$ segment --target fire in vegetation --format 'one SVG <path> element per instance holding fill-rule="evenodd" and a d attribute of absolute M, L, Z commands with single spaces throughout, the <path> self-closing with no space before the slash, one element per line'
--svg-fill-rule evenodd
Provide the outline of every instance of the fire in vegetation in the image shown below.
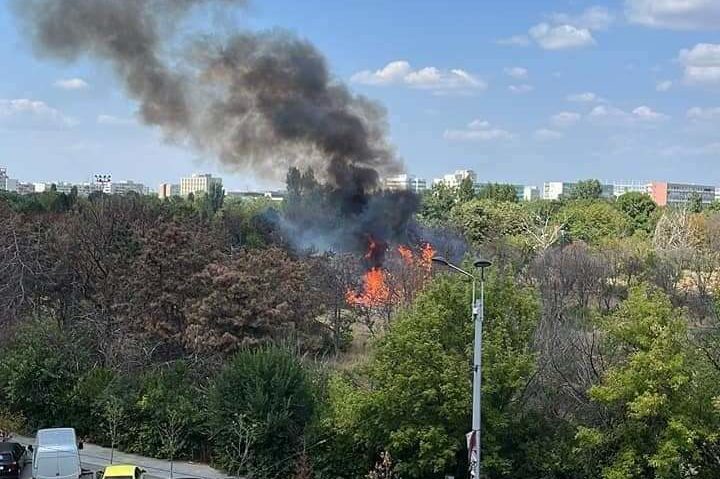
<path fill-rule="evenodd" d="M 362 277 L 362 286 L 360 290 L 349 289 L 346 294 L 346 301 L 350 306 L 365 308 L 377 308 L 410 300 L 413 292 L 421 288 L 429 276 L 432 266 L 431 261 L 436 252 L 430 243 L 423 243 L 416 251 L 406 245 L 399 245 L 394 251 L 390 251 L 387 244 L 371 236 L 368 240 L 368 249 L 364 257 L 369 267 Z M 389 254 L 389 261 L 384 262 Z"/>

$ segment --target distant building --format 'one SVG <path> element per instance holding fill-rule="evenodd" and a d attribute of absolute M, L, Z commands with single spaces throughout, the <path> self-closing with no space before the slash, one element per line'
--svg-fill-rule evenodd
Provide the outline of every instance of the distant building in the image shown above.
<path fill-rule="evenodd" d="M 214 184 L 222 186 L 222 179 L 218 177 L 214 177 L 209 174 L 193 174 L 192 176 L 183 178 L 181 179 L 180 188 L 180 194 L 182 197 L 186 197 L 191 194 L 204 193 L 209 193 L 212 186 Z"/>
<path fill-rule="evenodd" d="M 18 184 L 17 180 L 10 178 L 7 173 L 7 169 L 3 167 L 0 167 L 0 191 L 16 192 Z"/>
<path fill-rule="evenodd" d="M 660 206 L 679 206 L 687 203 L 695 196 L 699 196 L 703 204 L 710 204 L 715 200 L 716 194 L 716 186 L 692 184 L 661 182 L 652 182 L 650 185 L 650 194 L 653 200 Z"/>
<path fill-rule="evenodd" d="M 540 199 L 541 197 L 539 187 L 527 185 L 523 187 L 523 195 L 522 199 L 525 201 L 531 201 Z"/>
<path fill-rule="evenodd" d="M 457 187 L 461 184 L 464 179 L 469 178 L 471 179 L 474 185 L 477 183 L 477 174 L 472 170 L 457 170 L 452 173 L 447 174 L 440 178 L 435 178 L 432 182 L 433 186 L 440 184 L 450 187 Z"/>
<path fill-rule="evenodd" d="M 18 181 L 16 190 L 18 194 L 23 195 L 33 194 L 35 191 L 34 184 L 30 183 L 19 182 Z"/>
<path fill-rule="evenodd" d="M 545 182 L 543 186 L 543 191 L 542 198 L 546 200 L 556 200 L 564 196 L 568 195 L 570 191 L 575 187 L 575 183 L 558 182 Z"/>
<path fill-rule="evenodd" d="M 637 192 L 647 194 L 649 195 L 651 192 L 651 183 L 643 181 L 637 182 L 613 182 L 613 195 L 616 197 L 622 196 L 623 194 L 631 192 Z"/>
<path fill-rule="evenodd" d="M 277 190 L 275 191 L 267 191 L 263 192 L 259 191 L 232 191 L 226 192 L 226 197 L 232 199 L 248 200 L 267 199 L 279 202 L 284 200 L 287 195 L 286 191 L 282 190 Z"/>
<path fill-rule="evenodd" d="M 180 196 L 180 185 L 167 183 L 161 183 L 158 188 L 158 197 L 161 199 L 165 199 L 176 196 Z"/>
<path fill-rule="evenodd" d="M 424 178 L 419 178 L 413 175 L 405 174 L 391 176 L 384 179 L 384 189 L 391 191 L 411 191 L 417 193 L 421 193 L 427 189 L 427 182 Z"/>
<path fill-rule="evenodd" d="M 543 188 L 543 199 L 548 200 L 557 200 L 570 195 L 577 184 L 577 182 L 545 182 Z M 610 198 L 614 196 L 614 189 L 613 185 L 607 184 L 601 184 L 602 189 L 601 196 L 603 198 Z"/>
<path fill-rule="evenodd" d="M 141 195 L 145 195 L 149 194 L 149 189 L 143 184 L 135 182 L 131 180 L 126 180 L 128 181 L 112 182 L 109 189 L 111 194 L 124 195 L 128 193 L 135 193 Z"/>

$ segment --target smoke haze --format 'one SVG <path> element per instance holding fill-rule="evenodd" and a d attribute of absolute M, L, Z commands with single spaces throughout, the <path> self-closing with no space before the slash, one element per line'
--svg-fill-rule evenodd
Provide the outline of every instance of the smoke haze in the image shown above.
<path fill-rule="evenodd" d="M 403 168 L 387 139 L 386 111 L 379 104 L 352 93 L 330 73 L 325 58 L 311 43 L 281 29 L 261 32 L 241 31 L 231 35 L 196 35 L 192 37 L 177 35 L 183 21 L 197 9 L 208 8 L 234 9 L 246 3 L 240 0 L 13 0 L 20 23 L 39 57 L 70 61 L 86 58 L 108 63 L 130 97 L 139 102 L 139 117 L 144 123 L 161 128 L 168 140 L 192 147 L 218 160 L 229 171 L 252 172 L 264 178 L 282 179 L 290 167 L 311 168 L 331 190 L 327 200 L 336 205 L 341 221 L 328 221 L 329 226 L 305 236 L 364 249 L 369 234 L 386 240 L 402 235 L 418 203 L 413 195 L 376 195 L 380 175 L 400 172 Z M 300 214 L 292 230 L 301 231 L 306 227 Z"/>
<path fill-rule="evenodd" d="M 354 94 L 330 75 L 324 56 L 312 45 L 285 31 L 243 32 L 224 38 L 206 36 L 183 40 L 189 46 L 181 55 L 169 56 L 177 28 L 192 9 L 206 7 L 236 8 L 245 5 L 245 0 L 14 0 L 14 7 L 38 56 L 70 61 L 85 57 L 109 62 L 130 97 L 139 102 L 139 116 L 146 124 L 160 127 L 170 140 L 187 143 L 219 160 L 230 170 L 254 172 L 265 178 L 281 179 L 290 166 L 311 167 L 327 182 L 351 196 L 362 195 L 376 188 L 379 174 L 401 171 L 401 165 L 386 139 L 387 124 L 385 110 L 379 105 Z"/>

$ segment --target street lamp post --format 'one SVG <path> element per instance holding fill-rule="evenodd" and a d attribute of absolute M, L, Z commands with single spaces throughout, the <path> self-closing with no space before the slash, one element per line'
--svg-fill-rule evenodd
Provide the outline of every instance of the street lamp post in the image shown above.
<path fill-rule="evenodd" d="M 479 479 L 480 475 L 481 426 L 482 376 L 482 344 L 484 313 L 484 272 L 486 268 L 491 266 L 491 262 L 483 259 L 477 259 L 473 265 L 481 270 L 480 281 L 480 296 L 477 300 L 476 288 L 477 280 L 475 275 L 456 266 L 443 257 L 437 256 L 432 258 L 433 261 L 444 265 L 472 279 L 472 316 L 474 324 L 474 347 L 473 370 L 473 393 L 472 426 L 469 443 L 470 455 L 471 478 Z"/>

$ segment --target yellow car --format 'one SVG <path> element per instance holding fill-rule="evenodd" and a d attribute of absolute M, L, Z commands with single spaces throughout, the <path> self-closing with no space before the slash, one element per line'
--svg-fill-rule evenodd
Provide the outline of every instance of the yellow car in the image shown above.
<path fill-rule="evenodd" d="M 145 470 L 133 465 L 112 465 L 105 468 L 102 474 L 102 479 L 143 479 L 144 475 L 146 472 Z"/>

